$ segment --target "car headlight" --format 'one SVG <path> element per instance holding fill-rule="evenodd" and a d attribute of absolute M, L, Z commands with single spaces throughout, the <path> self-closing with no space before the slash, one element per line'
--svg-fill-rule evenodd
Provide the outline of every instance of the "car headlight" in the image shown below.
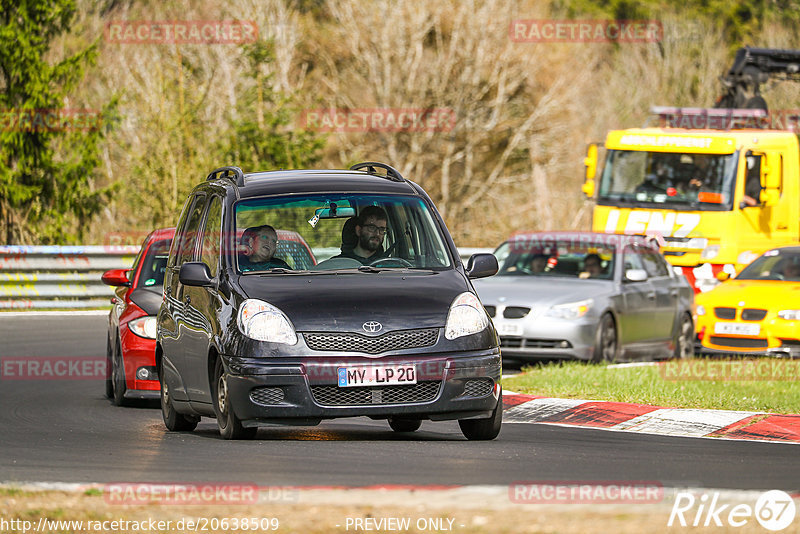
<path fill-rule="evenodd" d="M 696 307 L 696 315 L 699 316 L 703 316 L 706 314 L 706 310 L 704 306 L 699 304 Z"/>
<path fill-rule="evenodd" d="M 575 319 L 584 316 L 591 307 L 593 303 L 592 298 L 580 301 L 556 305 L 551 307 L 545 311 L 545 316 L 567 319 Z"/>
<path fill-rule="evenodd" d="M 128 324 L 129 329 L 137 336 L 149 339 L 156 339 L 156 316 L 145 316 L 129 321 Z"/>
<path fill-rule="evenodd" d="M 800 320 L 800 310 L 796 309 L 789 309 L 787 310 L 781 310 L 778 312 L 778 316 L 783 319 L 788 320 Z"/>
<path fill-rule="evenodd" d="M 456 297 L 450 307 L 445 329 L 445 337 L 450 340 L 460 337 L 480 332 L 487 328 L 489 321 L 483 306 L 477 297 L 472 292 L 465 292 Z"/>
<path fill-rule="evenodd" d="M 273 305 L 257 299 L 248 299 L 241 305 L 238 316 L 238 326 L 241 333 L 254 340 L 263 341 L 293 345 L 297 343 L 297 336 L 294 328 L 285 314 Z"/>
<path fill-rule="evenodd" d="M 720 245 L 713 245 L 705 247 L 701 253 L 701 259 L 705 259 L 708 260 L 716 258 L 720 252 Z"/>

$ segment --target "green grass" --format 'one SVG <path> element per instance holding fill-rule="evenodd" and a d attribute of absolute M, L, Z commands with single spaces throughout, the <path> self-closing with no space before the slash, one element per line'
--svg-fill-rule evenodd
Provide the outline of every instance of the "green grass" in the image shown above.
<path fill-rule="evenodd" d="M 615 401 L 668 407 L 758 411 L 773 413 L 800 414 L 800 361 L 767 359 L 757 360 L 723 360 L 696 359 L 668 362 L 647 366 L 616 368 L 579 362 L 566 362 L 525 367 L 522 374 L 502 380 L 504 389 L 515 392 L 552 397 Z M 736 378 L 711 380 L 720 376 L 730 376 Z M 780 375 L 781 380 L 766 380 Z"/>

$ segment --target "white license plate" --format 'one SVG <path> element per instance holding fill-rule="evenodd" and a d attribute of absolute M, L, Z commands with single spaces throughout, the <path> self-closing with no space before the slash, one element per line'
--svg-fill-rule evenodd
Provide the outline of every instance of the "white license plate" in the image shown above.
<path fill-rule="evenodd" d="M 338 387 L 375 386 L 400 385 L 413 384 L 417 384 L 416 370 L 415 366 L 410 364 L 403 365 L 343 367 L 338 368 Z"/>
<path fill-rule="evenodd" d="M 748 324 L 728 322 L 717 322 L 714 326 L 714 330 L 715 334 L 728 334 L 754 336 L 759 335 L 760 331 L 760 324 Z"/>
<path fill-rule="evenodd" d="M 521 336 L 523 333 L 523 325 L 521 324 L 500 322 L 495 325 L 498 333 L 501 336 Z"/>

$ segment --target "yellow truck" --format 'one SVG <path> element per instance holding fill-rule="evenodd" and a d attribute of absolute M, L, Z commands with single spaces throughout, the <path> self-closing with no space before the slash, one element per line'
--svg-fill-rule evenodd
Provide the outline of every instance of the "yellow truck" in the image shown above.
<path fill-rule="evenodd" d="M 796 133 L 800 111 L 768 113 L 757 84 L 778 73 L 784 78 L 795 78 L 800 69 L 800 51 L 743 48 L 738 52 L 734 65 L 724 79 L 728 92 L 717 102 L 718 108 L 654 108 L 660 120 L 657 127 L 610 131 L 605 142 L 605 164 L 598 176 L 598 145 L 590 145 L 586 159 L 586 179 L 582 191 L 596 200 L 591 228 L 597 232 L 652 235 L 659 239 L 664 255 L 672 265 L 680 267 L 698 292 L 714 287 L 721 270 L 733 274 L 769 248 L 800 243 L 800 150 Z"/>

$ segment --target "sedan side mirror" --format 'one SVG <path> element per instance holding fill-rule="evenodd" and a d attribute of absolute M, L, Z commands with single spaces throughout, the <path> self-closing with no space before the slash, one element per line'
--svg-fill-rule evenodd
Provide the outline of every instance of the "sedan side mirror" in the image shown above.
<path fill-rule="evenodd" d="M 182 265 L 179 272 L 179 281 L 186 286 L 207 287 L 212 287 L 214 284 L 209 268 L 204 262 L 187 262 Z"/>
<path fill-rule="evenodd" d="M 647 272 L 642 269 L 629 269 L 625 271 L 625 280 L 631 282 L 639 282 L 646 281 L 648 278 Z"/>
<path fill-rule="evenodd" d="M 491 276 L 497 273 L 499 269 L 497 258 L 493 254 L 483 253 L 478 253 L 471 256 L 468 261 L 466 271 L 469 278 L 474 279 Z"/>
<path fill-rule="evenodd" d="M 131 287 L 131 281 L 127 278 L 127 274 L 131 269 L 113 269 L 107 271 L 103 274 L 101 279 L 103 283 L 112 286 L 118 286 Z"/>

